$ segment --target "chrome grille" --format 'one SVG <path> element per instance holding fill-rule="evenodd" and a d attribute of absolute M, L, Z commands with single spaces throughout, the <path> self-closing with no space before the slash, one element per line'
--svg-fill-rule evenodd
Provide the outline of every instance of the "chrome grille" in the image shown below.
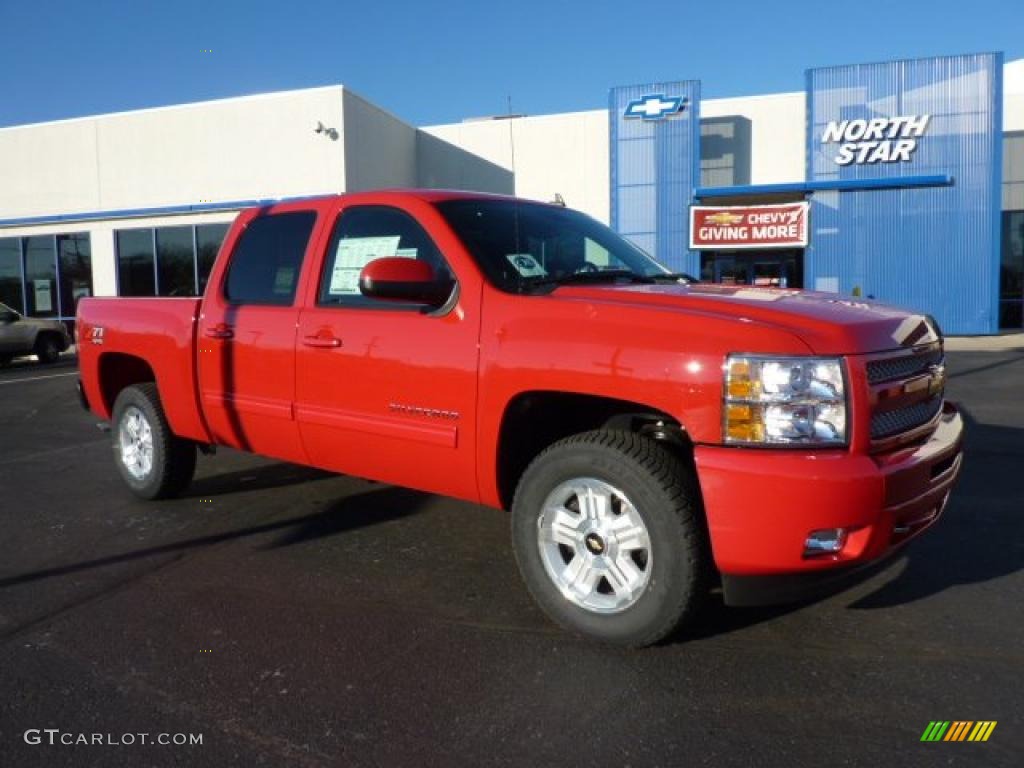
<path fill-rule="evenodd" d="M 900 379 L 909 378 L 927 371 L 931 366 L 942 362 L 943 352 L 940 347 L 927 353 L 872 361 L 867 364 L 867 372 L 869 384 L 875 384 Z"/>
<path fill-rule="evenodd" d="M 942 398 L 941 394 L 928 400 L 905 407 L 873 414 L 871 420 L 871 438 L 876 440 L 902 433 L 929 422 L 942 409 Z"/>

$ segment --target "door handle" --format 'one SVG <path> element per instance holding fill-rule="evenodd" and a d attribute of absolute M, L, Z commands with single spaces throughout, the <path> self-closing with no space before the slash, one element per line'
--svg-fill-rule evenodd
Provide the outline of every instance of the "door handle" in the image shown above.
<path fill-rule="evenodd" d="M 342 341 L 334 336 L 311 335 L 303 337 L 303 345 L 318 348 L 337 348 L 342 346 Z"/>
<path fill-rule="evenodd" d="M 207 337 L 215 339 L 231 339 L 234 335 L 232 327 L 225 323 L 220 323 L 206 329 L 205 334 Z"/>

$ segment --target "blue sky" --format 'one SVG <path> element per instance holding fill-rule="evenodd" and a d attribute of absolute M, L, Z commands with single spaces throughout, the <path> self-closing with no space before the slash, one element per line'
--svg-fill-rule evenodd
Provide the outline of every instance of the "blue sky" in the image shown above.
<path fill-rule="evenodd" d="M 912 0 L 870 3 L 835 0 L 760 2 L 621 1 L 617 2 L 453 0 L 441 3 L 369 0 L 283 0 L 272 3 L 255 0 L 133 0 L 0 0 L 0 126 L 341 82 L 416 126 L 504 112 L 510 96 L 514 112 L 537 114 L 604 107 L 610 86 L 660 80 L 701 79 L 705 98 L 802 89 L 804 68 L 939 54 L 1003 50 L 1009 59 L 1024 57 L 1024 0 Z"/>

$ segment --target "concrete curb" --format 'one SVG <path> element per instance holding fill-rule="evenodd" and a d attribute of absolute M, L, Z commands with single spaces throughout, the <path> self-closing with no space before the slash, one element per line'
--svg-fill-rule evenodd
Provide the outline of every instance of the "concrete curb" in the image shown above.
<path fill-rule="evenodd" d="M 1017 332 L 988 336 L 975 336 L 945 337 L 945 350 L 950 351 L 984 351 L 991 352 L 1024 351 L 1024 333 Z"/>

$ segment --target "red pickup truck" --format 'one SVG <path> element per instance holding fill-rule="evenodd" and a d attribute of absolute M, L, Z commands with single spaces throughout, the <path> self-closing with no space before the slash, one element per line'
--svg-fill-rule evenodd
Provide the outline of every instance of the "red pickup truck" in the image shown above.
<path fill-rule="evenodd" d="M 884 557 L 938 520 L 961 467 L 962 420 L 945 396 L 942 334 L 928 317 L 870 302 L 801 291 L 701 284 L 666 269 L 594 219 L 559 206 L 462 192 L 392 191 L 294 201 L 243 211 L 225 238 L 203 299 L 85 298 L 79 305 L 81 392 L 84 404 L 112 425 L 114 460 L 126 484 L 147 500 L 177 494 L 191 482 L 198 450 L 220 445 L 511 510 L 512 543 L 524 580 L 540 606 L 559 624 L 590 637 L 634 646 L 656 642 L 692 617 L 717 578 L 730 605 L 787 598 L 832 582 Z"/>

